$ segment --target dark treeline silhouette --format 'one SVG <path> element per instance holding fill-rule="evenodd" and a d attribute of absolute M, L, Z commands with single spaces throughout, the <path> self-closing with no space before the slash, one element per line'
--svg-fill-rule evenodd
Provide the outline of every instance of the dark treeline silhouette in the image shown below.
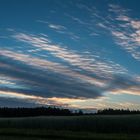
<path fill-rule="evenodd" d="M 15 108 L 1 107 L 0 110 L 0 117 L 22 117 L 37 116 L 66 116 L 79 115 L 83 115 L 83 112 L 81 110 L 73 112 L 68 109 L 59 108 L 55 107 L 44 107 L 28 108 L 20 108 L 22 107 Z"/>
<path fill-rule="evenodd" d="M 0 110 L 0 117 L 22 117 L 39 116 L 70 116 L 87 115 L 115 115 L 132 114 L 140 114 L 140 111 L 138 110 L 132 110 L 126 109 L 128 110 L 118 109 L 110 109 L 98 110 L 97 113 L 83 113 L 83 111 L 82 110 L 78 110 L 72 111 L 68 109 L 61 108 L 55 107 L 44 107 L 28 108 L 21 107 L 15 108 L 1 107 Z"/>
<path fill-rule="evenodd" d="M 140 110 L 132 110 L 126 109 L 128 110 L 120 109 L 114 109 L 108 108 L 110 109 L 98 110 L 96 114 L 103 115 L 122 115 L 125 114 L 123 115 L 128 114 L 140 114 Z"/>

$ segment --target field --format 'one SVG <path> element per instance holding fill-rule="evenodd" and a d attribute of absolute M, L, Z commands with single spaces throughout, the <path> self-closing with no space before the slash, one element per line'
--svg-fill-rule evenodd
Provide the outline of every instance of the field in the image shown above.
<path fill-rule="evenodd" d="M 24 140 L 66 140 L 64 139 L 73 140 L 78 140 L 76 139 L 83 140 L 140 140 L 140 115 L 126 115 L 118 116 L 120 115 L 112 116 L 108 116 L 99 115 L 95 116 L 65 116 L 67 117 L 61 116 L 57 116 L 39 117 L 17 118 L 1 118 L 0 121 L 0 140 L 19 140 L 17 139 Z"/>

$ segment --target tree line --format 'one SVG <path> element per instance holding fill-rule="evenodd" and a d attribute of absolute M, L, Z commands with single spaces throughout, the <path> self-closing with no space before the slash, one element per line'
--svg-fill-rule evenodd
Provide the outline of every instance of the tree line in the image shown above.
<path fill-rule="evenodd" d="M 27 108 L 21 107 L 15 108 L 1 107 L 0 110 L 0 117 L 22 117 L 37 116 L 67 116 L 78 115 L 82 115 L 83 113 L 83 112 L 79 110 L 80 111 L 72 112 L 71 110 L 62 108 L 52 107 L 43 107 Z"/>
<path fill-rule="evenodd" d="M 122 115 L 129 114 L 127 115 L 132 114 L 140 114 L 140 110 L 136 110 L 122 109 L 113 109 L 109 108 L 109 109 L 98 110 L 96 114 L 101 115 Z"/>
<path fill-rule="evenodd" d="M 85 113 L 81 110 L 76 110 L 74 111 L 67 109 L 55 107 L 43 107 L 27 108 L 21 107 L 15 108 L 1 107 L 0 110 L 0 117 L 22 117 L 39 116 L 70 116 L 87 115 L 116 115 L 133 114 L 140 114 L 140 110 L 132 110 L 126 109 L 128 110 L 120 109 L 110 109 L 112 108 L 107 109 L 99 110 L 95 113 Z"/>

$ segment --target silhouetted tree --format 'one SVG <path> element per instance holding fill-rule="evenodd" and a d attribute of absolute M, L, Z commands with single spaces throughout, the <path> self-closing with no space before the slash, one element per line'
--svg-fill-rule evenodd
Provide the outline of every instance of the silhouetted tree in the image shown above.
<path fill-rule="evenodd" d="M 46 107 L 48 108 L 44 107 L 28 108 L 11 108 L 3 107 L 5 108 L 0 108 L 0 117 L 21 117 L 36 116 L 46 116 L 51 115 L 60 116 L 64 115 L 65 116 L 73 115 L 71 111 L 69 109 L 65 109 L 53 107 Z"/>
<path fill-rule="evenodd" d="M 105 115 L 117 115 L 130 114 L 140 114 L 140 111 L 138 110 L 132 110 L 126 109 L 128 110 L 120 109 L 114 109 L 108 108 L 110 109 L 98 110 L 96 114 Z"/>

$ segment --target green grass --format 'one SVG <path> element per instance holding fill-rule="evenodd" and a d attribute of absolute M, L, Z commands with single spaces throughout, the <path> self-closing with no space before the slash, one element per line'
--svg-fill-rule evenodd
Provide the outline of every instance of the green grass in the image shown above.
<path fill-rule="evenodd" d="M 57 116 L 39 117 L 17 118 L 0 118 L 0 140 L 14 140 L 18 139 L 25 140 L 23 139 L 29 140 L 27 139 L 34 140 L 66 140 L 64 139 L 73 140 L 78 140 L 76 139 L 83 140 L 139 140 L 140 138 L 140 115 L 125 115 L 121 116 L 117 115 L 115 116 L 65 116 L 67 117 L 61 116 Z"/>
<path fill-rule="evenodd" d="M 1 118 L 0 121 L 0 128 L 16 128 L 20 129 L 21 128 L 38 129 L 57 130 L 85 131 L 89 132 L 102 133 L 140 133 L 140 115 L 127 115 L 121 116 L 117 115 L 119 116 L 68 116 L 65 117 L 61 116 L 57 116 L 39 117 L 19 118 Z"/>
<path fill-rule="evenodd" d="M 0 139 L 10 139 L 10 140 L 14 139 L 18 139 L 20 138 L 22 140 L 26 139 L 37 140 L 66 140 L 64 139 L 71 140 L 78 140 L 76 139 L 83 140 L 139 140 L 140 135 L 122 134 L 111 134 L 97 133 L 81 132 L 63 131 L 52 131 L 40 130 L 22 129 L 18 130 L 20 129 L 4 129 L 2 130 L 1 128 L 0 133 Z"/>

